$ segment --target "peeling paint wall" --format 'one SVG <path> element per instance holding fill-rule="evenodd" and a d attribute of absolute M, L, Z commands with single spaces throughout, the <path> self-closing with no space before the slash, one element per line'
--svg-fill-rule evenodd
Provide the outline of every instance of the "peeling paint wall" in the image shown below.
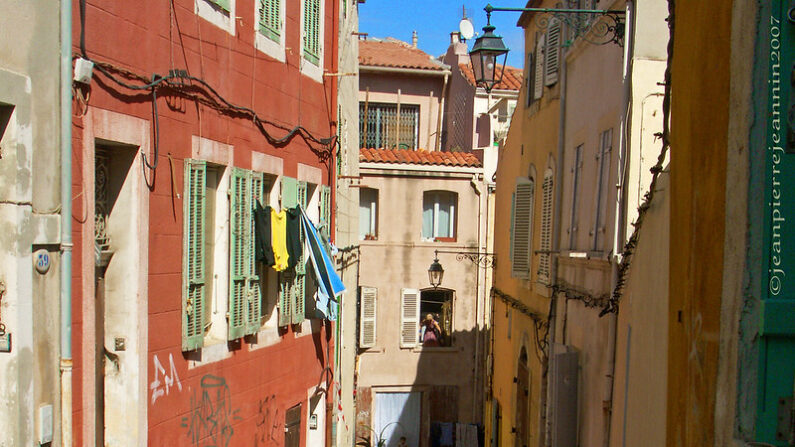
<path fill-rule="evenodd" d="M 0 282 L 5 290 L 0 296 L 0 321 L 11 336 L 11 352 L 0 352 L 0 446 L 39 445 L 39 429 L 53 433 L 55 446 L 59 441 L 59 375 L 58 370 L 59 346 L 59 217 L 59 143 L 58 139 L 59 83 L 59 8 L 48 1 L 10 1 L 0 6 L 0 27 L 7 38 L 0 40 L 0 226 L 4 229 L 0 234 Z M 44 275 L 34 271 L 33 252 L 43 249 L 49 261 L 49 269 Z M 38 408 L 44 405 L 53 405 L 53 423 L 43 426 L 38 417 Z"/>

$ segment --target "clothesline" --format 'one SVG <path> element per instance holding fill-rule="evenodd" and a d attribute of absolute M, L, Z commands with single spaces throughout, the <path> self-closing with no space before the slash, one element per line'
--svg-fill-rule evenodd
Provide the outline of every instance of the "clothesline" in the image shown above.
<path fill-rule="evenodd" d="M 295 268 L 305 253 L 304 261 L 312 264 L 318 288 L 315 298 L 317 310 L 321 312 L 324 318 L 336 320 L 336 306 L 329 306 L 329 300 L 337 301 L 337 297 L 346 289 L 335 271 L 330 256 L 326 251 L 322 240 L 316 228 L 300 205 L 277 211 L 269 206 L 263 207 L 257 202 L 253 214 L 255 233 L 255 260 L 279 272 Z M 301 240 L 302 231 L 304 236 L 303 244 Z"/>

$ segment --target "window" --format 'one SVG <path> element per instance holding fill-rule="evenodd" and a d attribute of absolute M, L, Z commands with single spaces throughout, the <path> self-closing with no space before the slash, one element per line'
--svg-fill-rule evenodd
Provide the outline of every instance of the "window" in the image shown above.
<path fill-rule="evenodd" d="M 372 287 L 360 287 L 360 309 L 359 314 L 360 318 L 359 345 L 362 348 L 370 348 L 375 346 L 376 342 L 377 289 Z"/>
<path fill-rule="evenodd" d="M 449 290 L 430 289 L 422 291 L 420 297 L 420 314 L 418 343 L 425 347 L 448 347 L 452 345 L 453 297 L 453 292 Z"/>
<path fill-rule="evenodd" d="M 555 84 L 558 79 L 558 71 L 560 55 L 561 23 L 558 19 L 552 19 L 547 29 L 545 39 L 545 48 L 544 53 L 545 57 L 544 64 L 544 71 L 545 85 L 550 86 Z"/>
<path fill-rule="evenodd" d="M 302 55 L 304 60 L 315 67 L 322 67 L 322 40 L 323 36 L 322 23 L 323 12 L 321 0 L 302 0 Z M 320 76 L 323 76 L 321 71 Z"/>
<path fill-rule="evenodd" d="M 552 223 L 553 181 L 553 171 L 547 168 L 542 185 L 542 207 L 539 263 L 538 272 L 538 280 L 544 283 L 549 283 L 550 267 L 550 257 L 551 243 Z"/>
<path fill-rule="evenodd" d="M 304 254 L 295 266 L 280 273 L 279 314 L 279 326 L 285 326 L 291 324 L 301 324 L 305 319 L 306 297 L 306 269 L 304 261 Z M 293 208 L 300 204 L 305 210 L 307 207 L 307 194 L 308 190 L 307 183 L 285 176 L 282 180 L 282 209 Z M 303 230 L 301 230 L 301 239 L 303 244 Z"/>
<path fill-rule="evenodd" d="M 596 251 L 601 249 L 604 242 L 600 236 L 605 234 L 605 221 L 608 205 L 609 187 L 610 181 L 609 181 L 612 150 L 612 128 L 606 130 L 601 133 L 600 138 L 599 150 L 597 154 L 598 163 L 597 182 L 595 190 L 596 198 L 595 202 L 596 206 L 594 222 L 592 245 L 592 250 Z"/>
<path fill-rule="evenodd" d="M 530 52 L 527 54 L 527 58 L 524 77 L 525 89 L 525 107 L 529 107 L 532 103 L 534 99 L 534 88 L 535 66 L 534 60 L 536 56 L 534 53 Z"/>
<path fill-rule="evenodd" d="M 192 350 L 202 346 L 204 335 L 205 307 L 206 303 L 205 296 L 207 290 L 205 282 L 205 224 L 206 204 L 205 197 L 206 175 L 206 162 L 198 160 L 186 160 L 185 174 L 184 205 L 185 203 L 184 228 L 185 240 L 183 258 L 183 334 L 182 350 Z"/>
<path fill-rule="evenodd" d="M 533 77 L 532 75 L 533 83 L 533 100 L 537 100 L 541 98 L 543 94 L 544 62 L 544 40 L 545 36 L 543 35 L 538 35 L 536 39 L 535 62 L 533 69 Z"/>
<path fill-rule="evenodd" d="M 254 248 L 254 222 L 251 214 L 256 201 L 261 199 L 263 191 L 263 174 L 233 167 L 230 191 L 230 242 L 229 265 L 230 269 L 228 323 L 228 339 L 232 340 L 257 332 L 261 323 L 261 287 L 259 273 L 256 267 Z"/>
<path fill-rule="evenodd" d="M 511 242 L 512 260 L 512 276 L 520 278 L 529 279 L 529 275 L 531 260 L 532 228 L 534 203 L 534 182 L 532 178 L 517 178 L 514 196 L 512 231 L 513 237 Z"/>
<path fill-rule="evenodd" d="M 422 237 L 425 240 L 439 241 L 448 242 L 455 241 L 456 216 L 457 194 L 449 191 L 426 191 L 423 196 Z"/>
<path fill-rule="evenodd" d="M 420 314 L 420 293 L 418 289 L 401 289 L 401 325 L 400 348 L 408 348 L 416 346 L 418 341 Z"/>
<path fill-rule="evenodd" d="M 183 282 L 183 350 L 191 350 L 204 346 L 204 337 L 232 340 L 254 333 L 260 328 L 262 316 L 262 286 L 259 271 L 256 267 L 254 257 L 254 225 L 251 213 L 255 202 L 262 199 L 264 183 L 262 174 L 234 167 L 229 176 L 225 167 L 188 159 L 185 167 Z M 214 308 L 227 308 L 226 312 L 210 312 Z M 226 204 L 227 192 L 229 197 L 229 209 Z M 224 327 L 225 313 L 228 317 Z"/>
<path fill-rule="evenodd" d="M 572 189 L 569 233 L 569 247 L 571 250 L 575 249 L 577 241 L 576 236 L 578 228 L 578 202 L 580 182 L 580 174 L 582 166 L 582 156 L 583 146 L 582 144 L 575 147 L 574 162 L 572 166 Z"/>
<path fill-rule="evenodd" d="M 378 218 L 377 210 L 378 196 L 378 190 L 369 188 L 361 188 L 360 193 L 359 233 L 359 240 L 377 240 Z"/>
<path fill-rule="evenodd" d="M 235 0 L 195 0 L 195 12 L 198 16 L 233 35 L 235 34 Z"/>
<path fill-rule="evenodd" d="M 255 36 L 255 47 L 269 56 L 281 62 L 285 62 L 285 39 L 284 34 L 285 12 L 284 0 L 257 0 L 254 2 L 255 14 L 257 21 Z"/>
<path fill-rule="evenodd" d="M 384 148 L 417 149 L 419 139 L 419 105 L 360 102 L 359 112 L 360 134 L 360 147 L 373 148 Z"/>
<path fill-rule="evenodd" d="M 259 32 L 270 39 L 275 42 L 281 42 L 282 38 L 282 27 L 283 23 L 282 10 L 282 0 L 258 0 L 259 5 L 258 12 L 258 25 Z"/>

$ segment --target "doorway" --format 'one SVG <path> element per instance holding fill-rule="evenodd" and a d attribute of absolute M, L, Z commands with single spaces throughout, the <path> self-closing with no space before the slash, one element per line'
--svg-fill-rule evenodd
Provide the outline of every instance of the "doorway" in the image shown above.
<path fill-rule="evenodd" d="M 528 438 L 529 418 L 529 377 L 528 358 L 526 349 L 522 346 L 517 369 L 516 408 L 516 430 L 515 447 L 527 447 L 529 444 Z"/>
<path fill-rule="evenodd" d="M 374 441 L 383 440 L 386 447 L 397 447 L 401 437 L 405 437 L 407 446 L 420 446 L 421 406 L 422 392 L 380 392 L 375 394 L 375 408 Z"/>

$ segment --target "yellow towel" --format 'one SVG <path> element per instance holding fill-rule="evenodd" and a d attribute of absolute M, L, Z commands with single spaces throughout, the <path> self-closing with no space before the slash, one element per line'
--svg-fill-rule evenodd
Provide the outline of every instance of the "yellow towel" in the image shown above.
<path fill-rule="evenodd" d="M 286 218 L 287 218 L 285 210 L 277 212 L 273 209 L 271 209 L 271 218 L 272 230 L 271 234 L 275 263 L 272 267 L 277 271 L 284 271 L 288 266 L 288 262 L 289 256 L 287 251 L 286 236 Z"/>

